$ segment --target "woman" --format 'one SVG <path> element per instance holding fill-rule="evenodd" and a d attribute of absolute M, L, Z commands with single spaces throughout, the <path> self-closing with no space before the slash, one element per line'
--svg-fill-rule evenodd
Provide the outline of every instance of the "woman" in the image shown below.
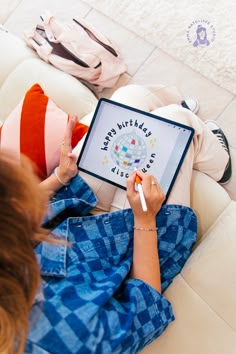
<path fill-rule="evenodd" d="M 196 238 L 197 226 L 196 216 L 188 206 L 167 204 L 162 206 L 165 197 L 154 176 L 146 175 L 138 171 L 147 203 L 148 211 L 143 213 L 139 196 L 134 187 L 136 173 L 131 174 L 127 182 L 127 195 L 131 208 L 107 214 L 89 215 L 96 204 L 96 197 L 87 184 L 77 175 L 76 160 L 71 153 L 71 132 L 73 128 L 75 116 L 69 121 L 61 151 L 60 165 L 52 175 L 38 187 L 38 182 L 29 165 L 24 159 L 19 167 L 13 157 L 1 151 L 0 164 L 1 211 L 0 216 L 1 229 L 0 263 L 0 352 L 11 353 L 134 353 L 140 350 L 163 332 L 174 317 L 170 302 L 161 294 L 181 269 L 191 253 L 191 248 Z M 201 128 L 196 135 L 190 154 L 194 154 L 192 161 L 196 161 L 203 166 L 207 166 L 207 160 L 199 160 L 204 143 L 214 145 L 214 151 L 221 155 L 222 159 L 210 157 L 208 161 L 215 178 L 221 177 L 229 158 L 216 137 L 193 116 L 193 124 L 199 124 Z M 54 225 L 53 236 L 47 236 L 45 231 L 39 226 L 43 224 L 49 226 Z M 47 198 L 50 193 L 51 201 L 47 216 L 43 220 L 46 210 Z M 70 217 L 65 217 L 65 209 Z"/>

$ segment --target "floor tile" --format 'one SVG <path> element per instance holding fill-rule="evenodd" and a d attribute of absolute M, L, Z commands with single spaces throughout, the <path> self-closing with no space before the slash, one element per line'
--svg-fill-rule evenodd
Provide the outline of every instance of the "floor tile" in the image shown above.
<path fill-rule="evenodd" d="M 198 99 L 200 104 L 200 109 L 198 114 L 203 120 L 214 119 L 221 113 L 222 113 L 227 106 L 232 100 L 234 96 L 226 90 L 219 87 L 207 79 L 184 64 L 174 59 L 157 48 L 132 78 L 130 83 L 149 84 L 159 84 L 175 86 L 177 87 L 185 98 L 190 97 L 194 97 Z"/>
<path fill-rule="evenodd" d="M 7 20 L 11 14 L 11 13 L 15 11 L 15 10 L 22 0 L 13 0 L 9 1 L 1 1 L 0 20 L 0 24 L 2 24 L 3 25 Z"/>
<path fill-rule="evenodd" d="M 58 0 L 50 0 L 50 5 L 48 4 L 48 0 L 33 1 L 29 2 L 28 0 L 22 0 L 22 1 L 13 13 L 6 21 L 5 26 L 14 33 L 22 37 L 23 31 L 31 29 L 35 25 L 41 23 L 40 16 L 45 10 L 47 10 L 60 20 L 70 20 L 74 17 L 80 18 L 86 16 L 91 9 L 89 6 L 82 1 L 78 0 L 70 0 L 68 7 L 68 0 L 60 0 L 60 7 L 58 4 Z"/>
<path fill-rule="evenodd" d="M 109 18 L 103 15 L 99 11 L 93 10 L 85 17 L 91 24 L 105 35 L 110 38 L 118 45 L 128 67 L 128 74 L 132 76 L 149 56 L 154 49 L 154 46 L 147 42 L 130 31 L 119 25 L 115 22 Z"/>

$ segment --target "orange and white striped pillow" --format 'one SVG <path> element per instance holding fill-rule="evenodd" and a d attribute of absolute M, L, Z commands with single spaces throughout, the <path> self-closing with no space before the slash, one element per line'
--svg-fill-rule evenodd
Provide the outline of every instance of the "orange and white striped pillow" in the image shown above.
<path fill-rule="evenodd" d="M 39 177 L 43 179 L 50 175 L 53 170 L 59 163 L 61 145 L 64 135 L 68 119 L 68 115 L 63 111 L 48 97 L 44 93 L 39 84 L 34 84 L 27 92 L 25 96 L 8 117 L 4 123 L 0 128 L 0 146 L 5 149 L 13 151 L 20 157 L 20 154 L 24 154 L 32 160 L 36 166 Z M 81 123 L 77 122 L 72 135 L 72 148 L 74 148 L 88 130 L 88 126 Z"/>

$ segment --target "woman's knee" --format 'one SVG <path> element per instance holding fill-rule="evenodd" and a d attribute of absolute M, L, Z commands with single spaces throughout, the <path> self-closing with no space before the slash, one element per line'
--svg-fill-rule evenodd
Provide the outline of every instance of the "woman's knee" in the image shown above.
<path fill-rule="evenodd" d="M 152 114 L 158 115 L 176 122 L 179 123 L 187 125 L 193 128 L 194 129 L 196 134 L 201 134 L 204 126 L 204 124 L 199 117 L 189 110 L 184 108 L 179 105 L 175 104 L 174 104 L 169 105 L 164 107 L 161 107 L 151 112 L 154 113 Z"/>
<path fill-rule="evenodd" d="M 140 99 L 144 98 L 144 93 L 146 93 L 146 89 L 143 87 L 139 85 L 129 84 L 131 85 L 128 85 L 121 87 L 114 92 L 111 98 L 112 100 L 123 103 L 127 103 L 130 104 L 135 103 L 139 104 L 140 100 Z"/>
<path fill-rule="evenodd" d="M 113 94 L 112 99 L 116 101 L 136 108 L 145 111 L 149 112 L 158 107 L 161 106 L 160 99 L 159 101 L 158 96 L 154 95 L 153 92 L 148 89 L 148 87 L 137 85 L 132 84 L 120 88 Z"/>

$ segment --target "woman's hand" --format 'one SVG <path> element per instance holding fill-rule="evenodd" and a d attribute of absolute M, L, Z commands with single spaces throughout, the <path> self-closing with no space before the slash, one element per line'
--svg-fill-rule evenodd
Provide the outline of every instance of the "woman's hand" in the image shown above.
<path fill-rule="evenodd" d="M 156 215 L 160 209 L 165 198 L 165 196 L 158 183 L 155 177 L 150 175 L 145 174 L 140 171 L 134 171 L 127 180 L 127 196 L 133 211 L 134 217 L 134 225 L 133 256 L 133 260 L 130 275 L 131 278 L 139 279 L 150 285 L 158 291 L 161 292 L 161 285 L 160 268 L 158 250 L 158 242 L 157 240 L 158 234 L 156 226 Z M 142 179 L 142 187 L 147 206 L 147 211 L 143 211 L 139 194 L 135 189 L 135 182 L 136 174 Z"/>
<path fill-rule="evenodd" d="M 61 147 L 60 161 L 59 166 L 55 169 L 56 172 L 52 174 L 46 179 L 39 184 L 44 189 L 48 191 L 52 194 L 63 186 L 67 184 L 78 172 L 76 161 L 77 160 L 76 156 L 72 153 L 72 149 L 71 142 L 73 129 L 75 125 L 78 117 L 74 115 L 69 117 L 69 121 L 68 121 L 63 141 Z"/>
<path fill-rule="evenodd" d="M 66 129 L 63 142 L 62 143 L 61 148 L 60 161 L 59 165 L 57 169 L 57 173 L 59 177 L 64 183 L 68 183 L 78 172 L 77 163 L 76 165 L 77 157 L 73 154 L 72 153 L 72 144 L 71 146 L 72 133 L 75 126 L 77 119 L 77 115 L 73 115 L 69 117 L 69 120 Z"/>
<path fill-rule="evenodd" d="M 160 209 L 165 199 L 165 195 L 161 189 L 155 177 L 151 175 L 146 174 L 140 171 L 133 171 L 127 181 L 127 197 L 136 219 L 141 219 L 147 222 L 152 219 L 156 217 L 156 215 Z M 147 206 L 147 211 L 145 212 L 143 211 L 140 199 L 139 192 L 135 190 L 135 182 L 136 174 L 141 178 L 142 182 L 142 187 Z"/>

